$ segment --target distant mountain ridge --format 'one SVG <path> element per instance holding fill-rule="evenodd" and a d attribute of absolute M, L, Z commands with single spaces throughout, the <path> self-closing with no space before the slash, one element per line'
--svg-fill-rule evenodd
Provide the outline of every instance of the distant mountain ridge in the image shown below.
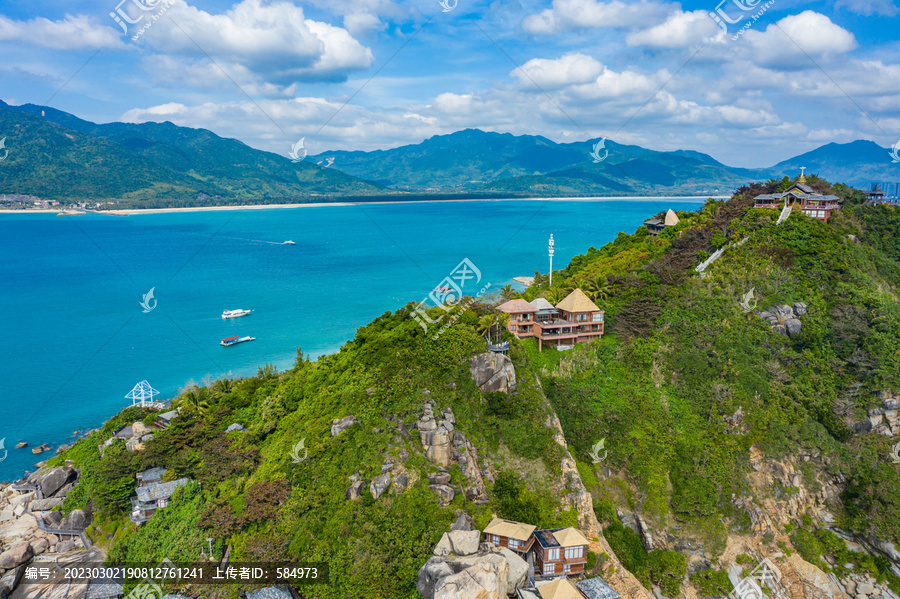
<path fill-rule="evenodd" d="M 781 162 L 772 167 L 775 171 L 798 172 L 801 167 L 806 167 L 806 172 L 817 174 L 829 180 L 840 181 L 859 187 L 869 188 L 871 183 L 891 181 L 896 185 L 900 178 L 900 165 L 891 163 L 890 148 L 884 148 L 873 142 L 865 140 L 859 140 L 844 144 L 829 143 L 814 150 Z"/>
<path fill-rule="evenodd" d="M 389 188 L 401 190 L 477 190 L 540 195 L 608 195 L 615 194 L 678 195 L 726 193 L 746 182 L 797 175 L 801 166 L 806 166 L 808 173 L 866 188 L 873 182 L 892 180 L 891 164 L 887 149 L 869 141 L 860 140 L 846 144 L 830 144 L 767 168 L 751 169 L 726 166 L 707 154 L 691 150 L 661 152 L 604 139 L 599 155 L 605 160 L 596 163 L 589 153 L 600 138 L 570 143 L 557 143 L 540 136 L 487 132 L 476 129 L 468 129 L 451 134 L 434 136 L 420 143 L 371 152 L 331 151 L 316 154 L 312 159 L 357 177 L 365 177 Z"/>
<path fill-rule="evenodd" d="M 412 199 L 481 197 L 645 195 L 649 196 L 724 195 L 743 184 L 786 175 L 795 176 L 802 165 L 811 173 L 866 189 L 873 182 L 900 181 L 900 170 L 892 165 L 887 149 L 865 140 L 842 144 L 831 143 L 766 169 L 730 168 L 705 153 L 689 150 L 661 152 L 604 139 L 559 144 L 542 136 L 487 132 L 472 128 L 387 150 L 324 152 L 295 163 L 285 156 L 252 148 L 238 140 L 223 138 L 208 130 L 176 126 L 170 122 L 96 124 L 57 109 L 31 104 L 13 107 L 0 101 L 0 135 L 6 138 L 7 159 L 0 163 L 0 193 L 30 195 L 47 199 L 112 201 L 124 205 L 153 207 L 285 202 L 294 203 L 348 199 Z M 591 155 L 592 147 L 602 141 L 598 162 Z"/>
<path fill-rule="evenodd" d="M 0 169 L 0 192 L 26 194 L 55 199 L 109 199 L 171 201 L 177 203 L 198 202 L 197 198 L 213 197 L 251 201 L 271 200 L 305 201 L 327 194 L 367 194 L 384 192 L 380 186 L 362 181 L 335 170 L 323 169 L 309 162 L 293 163 L 286 157 L 252 148 L 240 141 L 220 137 L 210 131 L 177 126 L 169 122 L 132 124 L 119 122 L 99 125 L 52 108 L 28 104 L 16 107 L 0 102 L 0 127 L 10 153 Z"/>

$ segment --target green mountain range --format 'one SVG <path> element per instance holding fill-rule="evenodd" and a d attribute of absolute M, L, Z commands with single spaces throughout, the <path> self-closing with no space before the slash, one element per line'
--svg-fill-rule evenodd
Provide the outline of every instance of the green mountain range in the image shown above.
<path fill-rule="evenodd" d="M 69 202 L 88 200 L 109 201 L 121 207 L 157 207 L 346 200 L 455 198 L 474 197 L 656 195 L 724 195 L 749 182 L 795 175 L 802 165 L 811 173 L 868 188 L 872 182 L 894 180 L 888 150 L 868 141 L 828 145 L 766 169 L 732 168 L 696 151 L 661 152 L 600 139 L 560 144 L 540 136 L 503 134 L 470 129 L 389 150 L 325 152 L 296 163 L 285 156 L 257 150 L 238 140 L 223 138 L 207 130 L 180 127 L 168 122 L 95 124 L 59 110 L 31 104 L 12 106 L 0 102 L 0 134 L 6 138 L 7 158 L 0 163 L 0 193 L 30 195 Z"/>
<path fill-rule="evenodd" d="M 309 162 L 292 163 L 289 158 L 254 149 L 237 140 L 222 138 L 207 130 L 179 127 L 169 123 L 114 123 L 98 125 L 54 109 L 30 104 L 14 107 L 0 102 L 0 128 L 10 154 L 0 165 L 0 193 L 23 194 L 58 200 L 105 200 L 154 201 L 153 206 L 210 204 L 227 202 L 322 201 L 324 195 L 363 195 L 380 192 L 380 186 L 364 182 L 335 170 L 320 168 Z"/>
<path fill-rule="evenodd" d="M 801 166 L 807 166 L 807 173 L 865 188 L 876 182 L 900 179 L 900 170 L 893 169 L 888 151 L 873 142 L 860 140 L 847 144 L 830 144 L 768 168 L 750 169 L 729 167 L 702 153 L 693 151 L 660 152 L 601 139 L 559 144 L 540 136 L 504 134 L 469 129 L 448 135 L 435 136 L 417 144 L 370 152 L 329 151 L 316 155 L 313 159 L 354 176 L 367 178 L 392 189 L 441 191 L 456 190 L 497 192 L 512 195 L 566 196 L 606 195 L 726 195 L 744 183 L 797 175 Z M 598 162 L 591 155 L 595 145 L 602 142 L 597 151 Z"/>

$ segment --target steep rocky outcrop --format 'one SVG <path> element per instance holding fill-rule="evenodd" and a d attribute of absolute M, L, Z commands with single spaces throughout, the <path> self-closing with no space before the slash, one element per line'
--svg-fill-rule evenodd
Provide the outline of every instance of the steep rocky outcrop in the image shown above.
<path fill-rule="evenodd" d="M 331 428 L 331 434 L 333 437 L 337 436 L 353 425 L 357 423 L 357 419 L 351 415 L 343 418 L 334 419 Z"/>
<path fill-rule="evenodd" d="M 601 528 L 593 509 L 593 497 L 587 490 L 576 466 L 575 460 L 569 452 L 563 429 L 558 418 L 547 402 L 546 407 L 551 414 L 545 424 L 554 431 L 553 439 L 563 450 L 563 456 L 560 463 L 561 475 L 557 487 L 564 508 L 574 508 L 578 516 L 579 528 L 592 541 L 590 550 L 598 554 L 606 553 L 609 557 L 602 567 L 602 578 L 624 599 L 654 599 L 653 595 L 628 571 L 624 568 L 602 533 Z M 540 389 L 540 380 L 535 381 Z"/>
<path fill-rule="evenodd" d="M 864 432 L 873 431 L 888 437 L 900 437 L 900 394 L 889 390 L 878 393 L 878 400 L 881 406 L 867 410 L 867 421 L 863 423 L 860 432 Z"/>
<path fill-rule="evenodd" d="M 502 599 L 515 594 L 516 588 L 524 584 L 528 566 L 522 558 L 508 549 L 497 547 L 490 543 L 479 543 L 481 534 L 464 513 L 458 513 L 458 518 L 451 527 L 451 531 L 444 534 L 434 550 L 434 554 L 418 572 L 417 589 L 424 599 Z"/>
<path fill-rule="evenodd" d="M 794 337 L 800 334 L 802 327 L 800 317 L 806 314 L 807 310 L 807 305 L 803 302 L 796 302 L 792 306 L 782 305 L 777 305 L 767 311 L 758 312 L 760 318 L 768 322 L 772 329 L 782 335 L 786 335 Z"/>
<path fill-rule="evenodd" d="M 488 352 L 474 356 L 470 360 L 470 372 L 477 385 L 482 392 L 497 392 L 514 393 L 516 389 L 516 378 L 514 366 L 510 358 L 503 354 Z"/>
<path fill-rule="evenodd" d="M 445 469 L 456 463 L 466 479 L 465 493 L 467 500 L 480 504 L 488 501 L 477 450 L 464 434 L 455 428 L 455 417 L 450 407 L 439 411 L 441 418 L 437 420 L 435 404 L 429 399 L 423 406 L 423 414 L 416 425 L 427 458 L 439 466 L 438 474 L 429 476 L 430 488 L 440 495 L 448 504 L 456 493 L 450 485 L 450 476 Z"/>
<path fill-rule="evenodd" d="M 26 567 L 37 556 L 51 554 L 54 558 L 78 554 L 73 561 L 86 557 L 97 559 L 97 552 L 84 551 L 84 542 L 91 543 L 84 535 L 68 536 L 63 540 L 52 531 L 59 529 L 83 532 L 92 522 L 92 514 L 87 510 L 75 510 L 64 517 L 61 511 L 46 511 L 62 502 L 62 496 L 77 483 L 79 473 L 69 461 L 65 466 L 40 469 L 27 478 L 10 485 L 0 487 L 0 598 L 17 593 L 13 596 L 27 596 L 20 592 L 19 583 Z M 29 585 L 29 593 L 36 591 L 38 587 Z M 44 493 L 47 497 L 39 498 Z"/>

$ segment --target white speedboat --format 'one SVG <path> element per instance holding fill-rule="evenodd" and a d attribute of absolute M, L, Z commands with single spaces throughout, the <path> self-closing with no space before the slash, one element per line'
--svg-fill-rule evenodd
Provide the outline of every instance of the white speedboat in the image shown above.
<path fill-rule="evenodd" d="M 255 337 L 248 336 L 240 337 L 234 336 L 220 340 L 220 346 L 229 346 L 234 345 L 245 342 L 255 340 Z"/>
<path fill-rule="evenodd" d="M 283 245 L 296 245 L 296 243 L 291 240 L 287 240 L 283 242 Z"/>
<path fill-rule="evenodd" d="M 227 310 L 223 311 L 222 315 L 222 319 L 227 319 L 241 317 L 246 315 L 252 312 L 252 310 L 237 309 L 233 310 Z"/>

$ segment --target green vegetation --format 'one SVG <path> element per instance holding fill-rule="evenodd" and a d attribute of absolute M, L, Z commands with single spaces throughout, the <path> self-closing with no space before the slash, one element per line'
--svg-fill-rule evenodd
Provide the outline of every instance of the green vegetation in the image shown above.
<path fill-rule="evenodd" d="M 58 459 L 72 459 L 83 471 L 82 481 L 66 499 L 66 511 L 92 503 L 100 531 L 117 531 L 110 547 L 110 560 L 149 563 L 196 559 L 207 537 L 214 537 L 219 557 L 231 545 L 233 561 L 267 561 L 282 559 L 329 562 L 333 584 L 309 590 L 307 597 L 408 597 L 415 593 L 416 574 L 454 518 L 454 510 L 463 508 L 484 522 L 492 511 L 548 527 L 578 525 L 574 511 L 561 509 L 558 495 L 548 491 L 559 472 L 561 453 L 546 425 L 548 407 L 534 378 L 528 377 L 525 351 L 518 345 L 510 354 L 521 375 L 517 395 L 481 394 L 469 373 L 468 358 L 486 349 L 475 329 L 478 321 L 490 309 L 476 304 L 435 341 L 410 316 L 412 306 L 384 315 L 359 330 L 338 354 L 310 362 L 299 351 L 294 368 L 282 373 L 267 365 L 255 377 L 186 388 L 176 400 L 182 414 L 136 453 L 126 452 L 123 441 L 115 441 L 100 455 L 97 444 L 125 424 L 148 418 L 146 413 L 130 408 L 115 417 L 97 435 L 80 441 Z M 493 505 L 477 506 L 459 492 L 446 508 L 426 480 L 438 468 L 425 459 L 418 434 L 408 432 L 428 398 L 454 410 L 457 424 L 484 457 L 508 465 L 488 492 Z M 177 494 L 169 506 L 138 529 L 126 519 L 136 472 L 154 466 L 166 467 L 166 478 L 187 477 L 197 482 Z M 350 476 L 358 471 L 366 481 L 374 479 L 388 461 L 408 471 L 408 489 L 373 500 L 366 487 L 358 501 L 344 499 Z M 331 421 L 352 413 L 360 423 L 332 438 Z M 310 457 L 296 465 L 289 456 L 293 446 L 303 439 Z M 233 422 L 243 423 L 248 432 L 224 434 L 224 429 Z M 464 479 L 455 465 L 450 471 L 456 488 Z M 527 480 L 520 480 L 519 468 L 529 468 Z"/>
<path fill-rule="evenodd" d="M 894 592 L 900 592 L 900 578 L 891 572 L 891 565 L 888 559 L 882 556 L 873 556 L 868 554 L 850 550 L 843 539 L 830 530 L 822 529 L 811 530 L 799 529 L 791 534 L 791 542 L 803 559 L 815 565 L 824 571 L 839 574 L 849 565 L 854 572 L 871 575 L 880 583 L 887 583 Z"/>
<path fill-rule="evenodd" d="M 610 454 L 603 464 L 628 473 L 628 482 L 643 492 L 641 511 L 659 523 L 672 517 L 697 524 L 719 522 L 723 516 L 741 520 L 730 502 L 732 495 L 753 495 L 745 479 L 748 447 L 757 443 L 769 457 L 784 458 L 802 452 L 828 454 L 832 468 L 848 478 L 841 517 L 847 527 L 900 541 L 900 484 L 885 436 L 854 434 L 848 425 L 863 409 L 874 407 L 876 391 L 900 388 L 900 261 L 900 222 L 895 208 L 854 206 L 854 196 L 828 224 L 794 213 L 783 225 L 773 226 L 773 210 L 752 209 L 752 197 L 779 187 L 775 181 L 742 189 L 728 202 L 711 200 L 697 213 L 678 213 L 681 222 L 654 238 L 641 229 L 575 258 L 554 280 L 554 286 L 567 291 L 578 283 L 603 277 L 611 286 L 600 305 L 606 310 L 607 336 L 558 357 L 559 363 L 540 371 L 542 384 L 561 421 L 574 456 L 589 463 L 590 446 L 602 438 Z M 752 312 L 744 314 L 739 301 L 752 288 L 761 308 L 803 301 L 808 307 L 800 336 L 781 337 Z M 731 247 L 702 280 L 691 271 L 722 235 L 729 244 L 746 238 L 744 245 Z M 741 407 L 746 434 L 732 434 L 725 420 Z M 526 299 L 551 294 L 544 277 L 525 292 Z M 590 488 L 598 498 L 608 492 L 609 479 Z M 826 182 L 810 176 L 811 185 L 825 192 L 833 191 Z M 866 242 L 857 245 L 847 238 L 851 233 Z M 814 471 L 811 464 L 804 469 L 810 478 Z"/>
<path fill-rule="evenodd" d="M 604 529 L 604 536 L 624 567 L 630 572 L 647 588 L 656 583 L 667 596 L 674 597 L 678 596 L 682 581 L 688 572 L 686 558 L 678 552 L 658 549 L 647 552 L 639 535 L 630 528 L 624 526 L 618 518 L 613 515 L 614 521 Z"/>
<path fill-rule="evenodd" d="M 885 435 L 859 432 L 854 427 L 876 403 L 876 392 L 900 388 L 900 223 L 895 207 L 863 207 L 855 193 L 828 224 L 796 214 L 774 227 L 774 211 L 752 208 L 752 197 L 784 185 L 776 180 L 742 189 L 729 202 L 711 200 L 695 213 L 679 212 L 680 224 L 651 237 L 643 227 L 577 257 L 550 282 L 540 272 L 523 297 L 559 298 L 579 285 L 606 311 L 606 336 L 562 353 L 505 335 L 517 375 L 516 394 L 480 393 L 470 375 L 468 359 L 486 349 L 481 333 L 492 320 L 490 306 L 474 303 L 437 339 L 423 333 L 407 307 L 362 326 L 337 354 L 310 361 L 299 352 L 294 367 L 282 373 L 267 364 L 252 378 L 190 387 L 176 400 L 183 412 L 141 452 L 130 454 L 118 440 L 100 454 L 96 447 L 121 426 L 151 416 L 131 407 L 55 460 L 70 459 L 83 469 L 82 481 L 65 500 L 66 511 L 92 503 L 100 531 L 115 531 L 109 558 L 147 562 L 184 559 L 203 547 L 196 539 L 214 536 L 217 556 L 230 545 L 234 561 L 282 558 L 329 562 L 333 584 L 309 589 L 308 597 L 413 597 L 416 574 L 459 509 L 466 509 L 483 528 L 493 514 L 546 527 L 577 525 L 576 512 L 562 510 L 556 491 L 563 453 L 546 422 L 555 409 L 607 540 L 621 563 L 645 585 L 655 584 L 674 598 L 688 570 L 682 554 L 658 549 L 646 553 L 641 537 L 617 519 L 616 507 L 639 513 L 655 529 L 696 539 L 710 555 L 721 555 L 729 530 L 744 531 L 750 520 L 731 498 L 785 499 L 794 488 L 755 489 L 748 481 L 751 445 L 769 457 L 799 464 L 798 454 L 821 456 L 797 467 L 808 490 L 819 489 L 828 476 L 843 477 L 841 504 L 833 507 L 840 527 L 900 543 L 900 481 Z M 427 483 L 438 468 L 426 459 L 413 425 L 427 399 L 454 410 L 456 423 L 497 477 L 488 487 L 488 504 L 476 505 L 459 492 L 446 507 Z M 126 517 L 135 472 L 153 466 L 165 467 L 167 480 L 184 476 L 196 481 L 147 525 L 135 530 Z M 846 562 L 891 582 L 888 569 L 880 559 L 851 555 L 807 517 L 792 531 L 792 544 L 804 558 L 824 568 Z M 358 472 L 368 482 L 389 462 L 409 474 L 406 490 L 393 489 L 375 501 L 366 490 L 358 501 L 344 498 L 350 476 Z M 805 302 L 801 333 L 784 337 L 740 303 L 752 288 L 762 309 Z M 690 576 L 695 586 L 711 596 L 730 589 L 722 571 L 704 570 Z M 692 269 L 719 245 L 728 249 L 701 279 Z M 331 421 L 352 414 L 360 423 L 331 437 Z M 591 446 L 603 438 L 608 453 L 598 465 L 590 456 Z M 303 440 L 309 458 L 294 464 L 290 451 Z M 232 422 L 242 423 L 248 432 L 223 433 Z M 448 470 L 457 488 L 464 478 L 456 466 Z M 835 190 L 819 178 L 809 177 L 817 190 Z M 752 558 L 738 555 L 738 563 L 751 566 Z"/>
<path fill-rule="evenodd" d="M 691 574 L 689 578 L 691 583 L 697 590 L 702 597 L 710 597 L 727 596 L 732 592 L 733 586 L 729 579 L 727 571 L 709 568 L 707 569 L 699 570 Z"/>

